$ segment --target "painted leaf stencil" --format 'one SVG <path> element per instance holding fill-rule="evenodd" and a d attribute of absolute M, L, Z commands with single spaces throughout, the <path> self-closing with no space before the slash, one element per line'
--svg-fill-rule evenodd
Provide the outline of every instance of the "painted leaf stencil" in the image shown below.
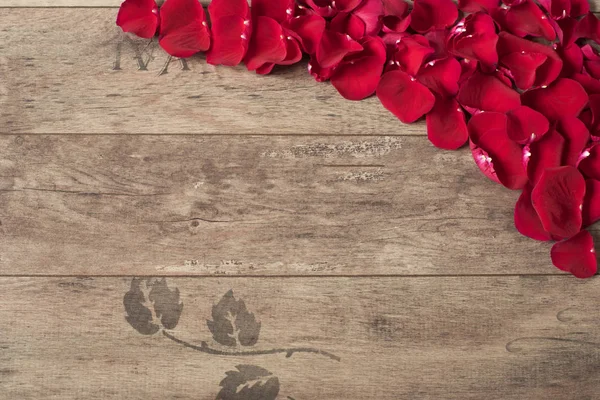
<path fill-rule="evenodd" d="M 178 322 L 184 305 L 180 301 L 179 289 L 170 290 L 168 286 L 165 278 L 157 280 L 137 278 L 133 278 L 131 284 L 130 290 L 125 294 L 123 301 L 126 313 L 126 319 L 129 324 L 140 333 L 146 335 L 152 335 L 156 333 L 163 327 L 166 329 L 174 329 Z"/>
<path fill-rule="evenodd" d="M 278 378 L 272 375 L 272 373 L 263 368 L 252 365 L 236 365 L 237 371 L 227 371 L 226 376 L 220 383 L 221 389 L 215 400 L 275 400 L 279 392 L 279 382 Z"/>
<path fill-rule="evenodd" d="M 235 347 L 239 345 L 246 346 L 252 346 L 258 341 L 261 325 L 261 323 L 256 321 L 254 314 L 248 311 L 243 300 L 236 300 L 232 290 L 229 290 L 217 304 L 212 307 L 212 316 L 213 320 L 207 320 L 207 325 L 212 334 L 215 341 L 226 346 Z"/>

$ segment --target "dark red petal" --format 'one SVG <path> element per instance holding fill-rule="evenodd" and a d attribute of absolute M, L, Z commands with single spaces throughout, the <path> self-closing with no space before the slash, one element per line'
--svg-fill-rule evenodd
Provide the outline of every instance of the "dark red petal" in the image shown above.
<path fill-rule="evenodd" d="M 292 17 L 295 4 L 295 0 L 252 0 L 251 5 L 252 16 L 254 19 L 260 16 L 269 17 L 282 24 Z"/>
<path fill-rule="evenodd" d="M 589 43 L 580 48 L 584 57 L 584 64 L 586 72 L 593 77 L 600 80 L 600 57 L 597 52 Z"/>
<path fill-rule="evenodd" d="M 256 69 L 256 73 L 260 75 L 266 75 L 271 73 L 275 65 L 275 63 L 265 63 Z"/>
<path fill-rule="evenodd" d="M 571 6 L 570 16 L 573 17 L 579 17 L 586 14 L 590 11 L 590 5 L 588 0 L 570 0 Z"/>
<path fill-rule="evenodd" d="M 589 94 L 600 94 L 600 81 L 588 75 L 584 74 L 572 74 L 571 79 L 575 80 L 581 84 L 585 91 Z"/>
<path fill-rule="evenodd" d="M 470 138 L 476 145 L 487 153 L 487 159 L 475 160 L 482 169 L 481 162 L 486 160 L 487 164 L 491 163 L 499 181 L 505 186 L 510 189 L 520 189 L 524 187 L 527 182 L 527 174 L 522 161 L 522 157 L 523 151 L 521 146 L 510 139 L 507 132 L 507 118 L 505 114 L 493 112 L 483 112 L 473 116 L 469 122 L 468 126 Z"/>
<path fill-rule="evenodd" d="M 496 8 L 500 5 L 500 0 L 458 0 L 458 6 L 461 11 L 468 13 L 473 13 L 481 11 L 488 11 Z"/>
<path fill-rule="evenodd" d="M 298 42 L 295 38 L 291 36 L 287 36 L 285 39 L 286 49 L 286 56 L 282 61 L 276 64 L 283 65 L 290 65 L 294 64 L 298 62 L 302 59 L 302 51 Z"/>
<path fill-rule="evenodd" d="M 530 89 L 535 84 L 536 76 L 536 70 L 547 61 L 547 56 L 540 53 L 531 53 L 515 52 L 503 56 L 501 60 L 502 65 L 508 70 L 510 75 L 514 80 L 517 87 L 522 90 Z"/>
<path fill-rule="evenodd" d="M 576 35 L 579 37 L 583 37 L 588 38 L 593 40 L 597 43 L 600 43 L 600 24 L 598 19 L 595 14 L 589 11 L 584 18 L 579 21 L 576 28 Z"/>
<path fill-rule="evenodd" d="M 420 35 L 414 35 L 401 38 L 396 45 L 397 49 L 393 57 L 394 60 L 400 68 L 411 76 L 416 76 L 424 61 L 429 55 L 433 54 L 434 50 L 430 47 L 426 38 Z"/>
<path fill-rule="evenodd" d="M 322 68 L 318 63 L 315 55 L 312 55 L 308 64 L 308 70 L 309 72 L 317 82 L 321 82 L 329 80 L 334 71 L 335 68 Z"/>
<path fill-rule="evenodd" d="M 533 184 L 537 183 L 546 169 L 551 168 L 555 168 L 561 166 L 565 144 L 565 140 L 561 134 L 554 129 L 551 129 L 544 137 L 530 145 L 529 150 L 530 154 L 527 166 L 528 175 L 530 180 Z"/>
<path fill-rule="evenodd" d="M 532 0 L 526 0 L 520 4 L 510 7 L 506 13 L 504 21 L 507 29 L 516 35 L 522 37 L 528 36 L 538 37 L 542 37 L 549 41 L 553 41 L 556 37 L 556 33 L 553 27 L 549 22 L 546 16 Z"/>
<path fill-rule="evenodd" d="M 403 0 L 383 0 L 384 10 L 384 16 L 382 20 L 383 24 L 383 32 L 405 32 L 409 27 L 411 20 L 409 6 L 409 4 Z"/>
<path fill-rule="evenodd" d="M 160 25 L 159 44 L 167 53 L 173 56 L 182 58 L 189 57 L 198 52 L 208 50 L 210 46 L 210 34 L 202 5 L 196 0 L 167 0 L 160 9 L 160 15 L 161 21 Z"/>
<path fill-rule="evenodd" d="M 586 179 L 586 194 L 584 199 L 582 211 L 583 227 L 587 227 L 591 225 L 600 220 L 600 181 L 593 179 Z"/>
<path fill-rule="evenodd" d="M 584 151 L 579 162 L 578 167 L 585 176 L 593 179 L 600 180 L 600 145 L 596 144 L 585 150 Z"/>
<path fill-rule="evenodd" d="M 588 95 L 580 84 L 576 81 L 564 78 L 560 78 L 551 85 L 546 88 L 542 88 L 525 92 L 522 96 L 522 103 L 544 114 L 551 122 L 562 118 L 572 116 L 577 117 L 588 103 Z"/>
<path fill-rule="evenodd" d="M 326 22 L 324 18 L 318 15 L 313 14 L 311 15 L 305 15 L 294 18 L 289 22 L 289 29 L 293 31 L 301 37 L 304 51 L 310 54 L 315 54 L 324 32 L 326 24 Z"/>
<path fill-rule="evenodd" d="M 247 0 L 212 0 L 208 6 L 208 10 L 211 18 L 211 22 L 219 18 L 231 16 L 236 16 L 249 19 L 250 15 L 250 8 Z"/>
<path fill-rule="evenodd" d="M 594 247 L 593 238 L 589 232 L 582 230 L 574 236 L 564 241 L 556 243 L 552 248 L 551 253 L 551 258 L 554 266 L 563 271 L 568 272 L 578 278 L 589 278 L 595 275 L 597 271 L 597 261 Z"/>
<path fill-rule="evenodd" d="M 577 166 L 580 157 L 588 143 L 590 138 L 590 134 L 587 128 L 583 122 L 577 118 L 573 117 L 567 117 L 560 120 L 557 125 L 557 130 L 562 134 L 566 141 L 563 156 L 562 164 L 565 165 Z"/>
<path fill-rule="evenodd" d="M 433 29 L 442 29 L 450 26 L 458 19 L 458 10 L 456 5 L 450 0 L 415 0 L 413 4 L 413 10 L 411 14 L 411 26 L 416 32 L 423 33 Z"/>
<path fill-rule="evenodd" d="M 272 18 L 260 16 L 256 18 L 253 24 L 253 33 L 245 59 L 244 59 L 247 69 L 251 71 L 259 69 L 264 64 L 271 64 L 278 63 L 284 60 L 286 56 L 286 42 L 281 25 Z M 260 71 L 264 73 L 264 69 Z"/>
<path fill-rule="evenodd" d="M 552 239 L 550 234 L 545 231 L 538 215 L 533 206 L 531 199 L 531 185 L 526 185 L 516 204 L 514 212 L 514 220 L 516 229 L 523 235 L 538 241 L 548 241 Z"/>
<path fill-rule="evenodd" d="M 591 131 L 596 134 L 600 129 L 600 94 L 593 94 L 589 96 L 589 106 L 592 118 L 589 125 Z"/>
<path fill-rule="evenodd" d="M 218 65 L 234 66 L 239 64 L 243 59 L 247 51 L 250 34 L 249 20 L 243 18 L 238 16 L 226 16 L 212 20 L 213 43 L 206 55 L 207 64 Z"/>
<path fill-rule="evenodd" d="M 507 113 L 508 121 L 508 134 L 511 139 L 520 144 L 527 144 L 540 139 L 543 135 L 547 133 L 549 129 L 549 122 L 544 115 L 526 106 L 521 106 L 512 110 Z"/>
<path fill-rule="evenodd" d="M 347 57 L 332 74 L 331 79 L 332 84 L 345 99 L 352 100 L 361 100 L 375 93 L 383 71 L 383 67 L 386 60 L 386 50 L 383 41 L 378 37 L 368 37 L 360 42 L 364 49 L 364 51 Z"/>
<path fill-rule="evenodd" d="M 496 45 L 499 39 L 496 33 L 496 27 L 492 18 L 487 13 L 479 12 L 467 16 L 462 22 L 454 26 L 449 35 L 447 44 L 448 50 L 453 55 L 470 60 L 475 60 L 480 62 L 484 65 L 491 67 L 498 63 L 498 54 L 496 50 Z"/>
<path fill-rule="evenodd" d="M 464 113 L 457 101 L 453 98 L 446 98 L 437 96 L 434 107 L 426 116 L 426 122 L 428 138 L 432 144 L 439 148 L 451 150 L 457 149 L 463 146 L 468 139 L 468 132 Z"/>
<path fill-rule="evenodd" d="M 417 76 L 417 79 L 435 93 L 444 96 L 455 96 L 458 92 L 458 83 L 461 73 L 461 65 L 454 57 L 431 61 L 421 68 Z"/>
<path fill-rule="evenodd" d="M 363 0 L 336 0 L 335 3 L 335 7 L 338 11 L 339 12 L 349 12 L 353 10 L 360 5 Z"/>
<path fill-rule="evenodd" d="M 532 203 L 539 216 L 545 230 L 555 237 L 562 238 L 568 238 L 578 233 L 582 226 L 582 214 L 581 210 L 586 188 L 585 180 L 577 168 L 570 166 L 566 166 L 544 170 L 532 192 Z"/>
<path fill-rule="evenodd" d="M 399 70 L 386 72 L 381 79 L 377 88 L 377 95 L 384 107 L 390 111 L 400 119 L 403 123 L 411 123 L 417 120 L 430 111 L 433 107 L 436 99 L 429 89 L 404 72 Z"/>
<path fill-rule="evenodd" d="M 319 64 L 323 68 L 329 68 L 338 64 L 346 55 L 363 50 L 362 46 L 348 35 L 335 32 L 329 30 L 325 30 L 322 37 L 321 41 L 316 53 L 316 58 Z"/>
<path fill-rule="evenodd" d="M 116 23 L 123 31 L 132 33 L 142 38 L 151 38 L 155 35 L 159 25 L 158 8 L 154 0 L 125 0 L 121 5 L 118 13 Z"/>
<path fill-rule="evenodd" d="M 361 19 L 365 24 L 365 34 L 369 36 L 376 36 L 381 31 L 383 24 L 382 18 L 383 18 L 385 12 L 382 0 L 363 0 L 361 5 L 353 11 L 353 14 Z"/>
<path fill-rule="evenodd" d="M 576 73 L 581 73 L 583 69 L 584 60 L 583 59 L 583 54 L 579 47 L 575 44 L 565 47 L 561 45 L 557 45 L 557 52 L 560 56 L 563 61 L 563 70 L 560 76 L 566 77 L 570 77 Z"/>
<path fill-rule="evenodd" d="M 362 39 L 365 35 L 365 24 L 363 20 L 358 17 L 353 13 L 339 13 L 333 19 L 330 24 L 329 29 L 336 32 L 349 35 L 352 39 L 357 40 Z"/>
<path fill-rule="evenodd" d="M 496 76 L 484 74 L 480 72 L 476 72 L 464 82 L 459 89 L 458 98 L 459 103 L 464 106 L 476 110 L 487 111 L 506 112 L 518 107 L 521 105 L 519 93 L 508 86 Z"/>

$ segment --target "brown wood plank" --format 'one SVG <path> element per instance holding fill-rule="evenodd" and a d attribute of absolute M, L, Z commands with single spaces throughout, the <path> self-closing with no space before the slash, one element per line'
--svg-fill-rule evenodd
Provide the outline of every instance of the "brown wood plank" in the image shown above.
<path fill-rule="evenodd" d="M 179 289 L 180 299 L 169 303 L 164 290 L 154 294 L 154 304 L 183 304 L 182 314 L 170 335 L 191 344 L 225 352 L 238 351 L 265 352 L 280 349 L 285 353 L 240 356 L 209 354 L 179 345 L 162 334 L 142 335 L 126 322 L 125 315 L 132 317 L 137 327 L 145 327 L 140 307 L 153 308 L 137 290 L 125 299 L 132 313 L 125 314 L 124 296 L 130 288 L 130 279 L 110 278 L 59 279 L 35 278 L 1 278 L 0 327 L 0 383 L 3 399 L 216 399 L 220 381 L 240 363 L 266 369 L 279 379 L 279 399 L 401 400 L 428 399 L 461 400 L 469 399 L 510 400 L 536 399 L 595 400 L 600 386 L 599 325 L 600 280 L 579 281 L 570 277 L 455 278 L 333 278 L 267 279 L 187 278 L 166 280 L 169 290 Z M 249 332 L 257 342 L 240 350 L 219 344 L 212 336 L 206 320 L 221 321 L 224 311 L 236 309 L 218 306 L 216 316 L 211 309 L 232 288 L 235 301 L 241 299 L 254 318 L 241 324 L 235 311 L 231 315 L 242 335 Z M 341 358 L 339 362 L 326 355 L 298 351 L 286 359 L 285 349 L 323 350 Z M 229 322 L 214 329 L 220 343 Z M 173 327 L 176 313 L 168 312 L 169 327 Z"/>
<path fill-rule="evenodd" d="M 182 70 L 179 61 L 173 61 L 162 76 L 157 75 L 164 68 L 167 55 L 154 42 L 126 39 L 115 25 L 115 9 L 3 9 L 0 16 L 0 59 L 0 133 L 87 133 L 292 134 L 425 135 L 423 125 L 403 125 L 374 98 L 359 103 L 344 100 L 329 83 L 318 83 L 306 72 L 306 62 L 278 70 L 270 76 L 260 76 L 249 72 L 242 66 L 234 68 L 210 66 L 199 55 L 187 61 L 186 70 Z M 148 62 L 147 71 L 138 71 L 141 62 L 144 67 Z"/>
<path fill-rule="evenodd" d="M 549 262 L 550 245 L 524 238 L 513 228 L 513 205 L 519 195 L 487 180 L 476 167 L 468 150 L 441 153 L 422 137 L 370 137 L 200 136 L 81 136 L 0 136 L 0 273 L 5 274 L 54 274 L 133 275 L 154 274 L 345 275 L 394 274 L 411 275 L 560 273 Z"/>

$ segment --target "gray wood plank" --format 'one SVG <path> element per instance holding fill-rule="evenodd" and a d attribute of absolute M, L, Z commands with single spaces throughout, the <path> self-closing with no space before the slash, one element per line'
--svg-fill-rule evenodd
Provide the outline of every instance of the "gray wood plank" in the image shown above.
<path fill-rule="evenodd" d="M 329 83 L 318 83 L 306 72 L 306 62 L 279 69 L 270 76 L 259 76 L 240 66 L 235 68 L 210 66 L 199 56 L 189 59 L 184 71 L 179 61 L 170 62 L 166 74 L 158 75 L 166 65 L 167 55 L 154 41 L 126 39 L 115 25 L 115 9 L 3 9 L 0 15 L 0 108 L 0 133 L 80 133 L 267 134 L 292 134 L 425 135 L 424 125 L 403 125 L 374 98 L 359 103 L 344 100 Z M 140 65 L 147 70 L 139 72 Z"/>
<path fill-rule="evenodd" d="M 183 309 L 175 329 L 168 330 L 170 336 L 196 345 L 227 352 L 268 352 L 274 349 L 305 348 L 330 352 L 342 360 L 338 362 L 324 355 L 304 352 L 257 355 L 215 355 L 182 346 L 162 334 L 142 335 L 125 321 L 124 296 L 130 288 L 130 279 L 109 278 L 59 279 L 37 278 L 2 278 L 0 310 L 0 385 L 3 399 L 23 399 L 215 399 L 225 374 L 241 364 L 258 366 L 271 372 L 279 381 L 279 399 L 382 400 L 446 399 L 532 400 L 537 399 L 596 400 L 600 381 L 599 335 L 597 307 L 600 302 L 599 280 L 579 281 L 569 277 L 464 277 L 460 278 L 312 278 L 291 279 L 183 278 L 166 280 L 170 290 L 178 289 Z M 256 344 L 239 349 L 218 345 L 205 321 L 216 320 L 211 308 L 232 288 L 235 301 L 241 299 L 260 327 L 253 326 Z M 154 295 L 155 304 L 166 304 L 166 290 Z M 153 307 L 131 295 L 125 303 Z M 241 332 L 252 325 L 240 324 Z"/>
<path fill-rule="evenodd" d="M 513 205 L 519 195 L 487 180 L 476 167 L 468 150 L 441 153 L 422 137 L 398 137 L 226 136 L 81 136 L 0 136 L 0 274 L 50 274 L 135 275 L 144 274 L 347 275 L 390 274 L 417 275 L 561 273 L 550 264 L 549 245 L 522 237 L 513 226 Z"/>

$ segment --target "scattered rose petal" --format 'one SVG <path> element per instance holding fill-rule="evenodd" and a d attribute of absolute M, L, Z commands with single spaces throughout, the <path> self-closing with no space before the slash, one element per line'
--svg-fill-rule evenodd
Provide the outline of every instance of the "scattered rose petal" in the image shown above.
<path fill-rule="evenodd" d="M 458 19 L 458 10 L 456 4 L 451 1 L 453 0 L 415 0 L 413 4 L 413 10 L 411 14 L 411 27 L 416 31 L 420 33 L 424 33 L 430 30 L 437 29 L 442 29 L 450 26 Z"/>
<path fill-rule="evenodd" d="M 516 229 L 523 235 L 538 241 L 548 241 L 552 239 L 550 234 L 543 227 L 539 217 L 533 206 L 531 199 L 531 185 L 527 185 L 523 190 L 515 206 L 514 219 Z"/>
<path fill-rule="evenodd" d="M 453 98 L 446 98 L 437 96 L 434 107 L 426 116 L 426 122 L 428 138 L 432 144 L 439 148 L 453 150 L 460 148 L 465 144 L 469 137 L 464 113 L 457 101 Z"/>
<path fill-rule="evenodd" d="M 479 72 L 476 72 L 464 82 L 459 89 L 458 98 L 460 104 L 473 110 L 486 111 L 507 112 L 520 106 L 521 104 L 519 93 L 514 90 L 497 77 Z"/>
<path fill-rule="evenodd" d="M 384 107 L 390 111 L 404 123 L 410 123 L 416 121 L 431 110 L 435 103 L 435 98 L 428 88 L 401 70 L 396 70 L 385 73 L 381 79 L 377 88 L 377 95 Z"/>
<path fill-rule="evenodd" d="M 572 79 L 560 78 L 551 85 L 546 88 L 537 89 L 526 92 L 521 96 L 524 104 L 544 114 L 551 122 L 566 117 L 572 116 L 577 117 L 579 114 L 588 103 L 588 95 L 580 84 Z"/>
<path fill-rule="evenodd" d="M 175 57 L 185 58 L 193 55 L 199 52 L 208 50 L 210 46 L 210 34 L 202 5 L 196 0 L 167 0 L 160 9 L 160 31 L 158 40 L 161 47 L 169 54 Z"/>
<path fill-rule="evenodd" d="M 154 0 L 125 0 L 122 4 L 119 10 L 116 23 L 123 31 L 132 33 L 142 38 L 152 38 L 156 33 L 159 25 L 158 8 Z"/>
<path fill-rule="evenodd" d="M 588 278 L 594 276 L 597 271 L 597 261 L 594 247 L 593 238 L 589 232 L 583 230 L 572 237 L 566 240 L 557 243 L 552 247 L 551 254 L 551 258 L 554 265 L 559 269 L 563 271 L 568 272 L 578 278 Z"/>
<path fill-rule="evenodd" d="M 508 121 L 508 134 L 511 139 L 520 144 L 528 144 L 542 138 L 549 130 L 549 122 L 544 115 L 526 106 L 521 106 L 512 110 L 507 113 Z"/>

